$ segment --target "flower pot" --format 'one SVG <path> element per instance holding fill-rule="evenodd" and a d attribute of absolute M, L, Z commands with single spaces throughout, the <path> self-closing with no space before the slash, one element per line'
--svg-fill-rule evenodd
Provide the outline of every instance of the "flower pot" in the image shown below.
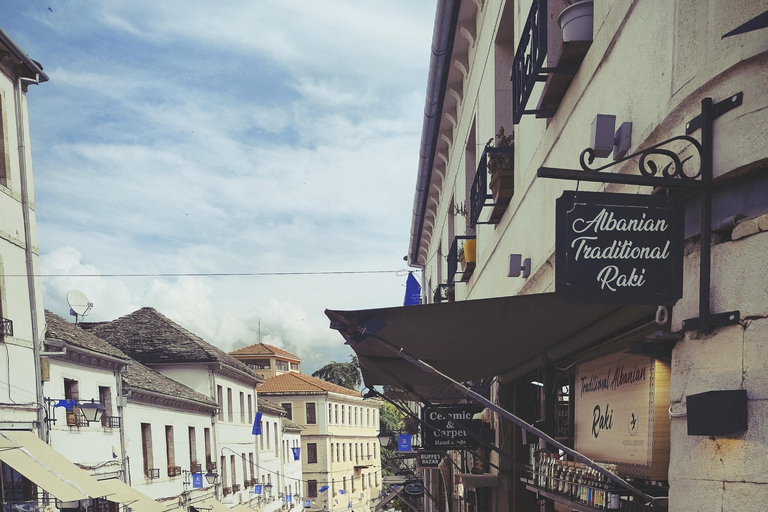
<path fill-rule="evenodd" d="M 569 6 L 561 12 L 558 18 L 558 22 L 563 32 L 563 42 L 578 41 L 593 41 L 593 0 L 582 0 Z"/>
<path fill-rule="evenodd" d="M 489 184 L 493 197 L 494 203 L 507 205 L 514 194 L 514 172 L 510 170 L 496 171 L 492 176 Z"/>
<path fill-rule="evenodd" d="M 468 263 L 472 263 L 476 262 L 476 240 L 472 239 L 466 239 L 463 246 L 464 250 L 464 260 Z"/>

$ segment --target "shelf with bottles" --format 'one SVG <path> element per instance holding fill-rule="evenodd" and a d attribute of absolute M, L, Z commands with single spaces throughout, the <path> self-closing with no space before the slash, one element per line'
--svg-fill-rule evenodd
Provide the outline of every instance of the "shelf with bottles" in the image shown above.
<path fill-rule="evenodd" d="M 599 472 L 580 462 L 568 461 L 555 454 L 535 449 L 535 445 L 531 445 L 530 471 L 525 481 L 529 490 L 569 506 L 574 510 L 590 512 L 596 510 L 620 512 L 629 512 L 662 511 L 666 510 L 666 503 L 659 503 L 652 507 L 634 500 L 634 496 Z M 617 466 L 613 464 L 601 464 L 609 471 L 617 475 Z"/>

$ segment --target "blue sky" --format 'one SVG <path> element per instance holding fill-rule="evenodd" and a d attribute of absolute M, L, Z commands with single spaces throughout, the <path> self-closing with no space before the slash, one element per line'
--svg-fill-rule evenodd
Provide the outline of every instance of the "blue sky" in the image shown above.
<path fill-rule="evenodd" d="M 46 308 L 67 318 L 66 291 L 81 289 L 95 305 L 89 320 L 109 320 L 149 305 L 227 351 L 256 341 L 260 324 L 262 340 L 295 352 L 306 360 L 303 369 L 310 372 L 331 360 L 345 360 L 351 352 L 328 326 L 323 309 L 355 309 L 402 305 L 405 277 L 394 273 L 257 277 L 119 277 L 123 274 L 364 271 L 402 269 L 407 251 L 435 7 L 434 2 L 392 1 L 189 1 L 11 0 L 0 4 L 0 26 L 34 59 L 42 64 L 51 81 L 29 89 L 29 101 L 38 228 L 43 273 L 67 276 L 44 278 Z"/>

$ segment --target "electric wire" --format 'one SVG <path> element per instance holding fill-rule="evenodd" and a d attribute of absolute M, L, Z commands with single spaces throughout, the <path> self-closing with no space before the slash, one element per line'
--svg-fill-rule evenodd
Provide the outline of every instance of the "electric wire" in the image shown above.
<path fill-rule="evenodd" d="M 32 277 L 52 278 L 67 277 L 87 277 L 91 278 L 98 277 L 255 277 L 288 276 L 329 275 L 348 275 L 371 274 L 396 274 L 403 269 L 397 270 L 374 270 L 352 271 L 321 271 L 299 272 L 222 272 L 218 273 L 214 272 L 186 273 L 127 273 L 93 274 L 71 274 L 49 273 L 31 274 Z M 5 274 L 5 277 L 27 277 L 27 274 Z"/>

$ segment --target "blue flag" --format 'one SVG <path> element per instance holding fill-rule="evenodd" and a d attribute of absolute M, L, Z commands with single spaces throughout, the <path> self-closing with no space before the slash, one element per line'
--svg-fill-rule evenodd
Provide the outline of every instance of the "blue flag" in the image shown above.
<path fill-rule="evenodd" d="M 322 486 L 319 490 L 319 492 L 322 492 L 320 493 L 327 491 L 329 487 L 326 485 Z"/>
<path fill-rule="evenodd" d="M 339 492 L 339 494 L 345 494 L 345 490 L 344 489 L 340 489 Z"/>
<path fill-rule="evenodd" d="M 405 295 L 404 306 L 415 305 L 419 305 L 421 300 L 421 287 L 411 271 L 409 272 L 406 283 L 406 290 Z"/>
<path fill-rule="evenodd" d="M 300 459 L 300 448 L 298 447 L 294 447 L 296 448 L 291 448 L 293 455 L 294 462 L 295 461 L 299 461 Z"/>
<path fill-rule="evenodd" d="M 412 436 L 409 434 L 400 434 L 398 437 L 398 452 L 408 452 L 412 451 L 411 440 L 412 442 Z"/>
<path fill-rule="evenodd" d="M 253 435 L 261 435 L 261 422 L 262 414 L 261 412 L 257 412 L 255 418 L 253 427 L 252 432 Z"/>

